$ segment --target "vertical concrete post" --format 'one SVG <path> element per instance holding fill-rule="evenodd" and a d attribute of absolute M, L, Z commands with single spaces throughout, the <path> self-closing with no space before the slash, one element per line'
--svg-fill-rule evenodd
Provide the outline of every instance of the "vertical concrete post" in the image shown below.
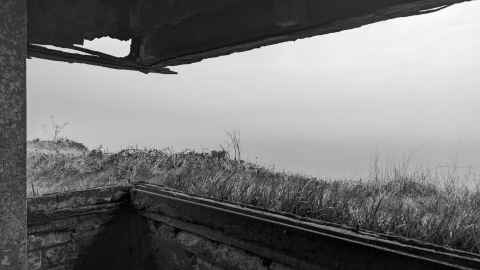
<path fill-rule="evenodd" d="M 0 270 L 27 269 L 26 250 L 26 233 L 27 229 L 26 222 L 26 88 L 26 38 L 26 0 L 0 0 Z"/>

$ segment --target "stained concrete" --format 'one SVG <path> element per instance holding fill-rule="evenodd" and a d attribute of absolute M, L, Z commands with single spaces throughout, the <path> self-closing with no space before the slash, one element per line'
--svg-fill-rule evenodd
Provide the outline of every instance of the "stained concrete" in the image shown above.
<path fill-rule="evenodd" d="M 120 270 L 164 269 L 153 265 L 154 261 L 150 257 L 150 241 L 147 237 L 148 231 L 146 220 L 137 214 L 135 210 L 130 207 L 127 187 L 101 187 L 83 191 L 76 191 L 46 195 L 39 197 L 28 198 L 28 254 L 29 270 L 82 270 L 86 269 L 93 270 L 115 269 Z"/>
<path fill-rule="evenodd" d="M 0 269 L 4 270 L 17 269 L 26 269 L 26 169 L 25 165 L 26 157 L 26 81 L 26 68 L 25 64 L 26 52 L 26 3 L 22 0 L 0 0 L 0 233 Z"/>
<path fill-rule="evenodd" d="M 326 225 L 319 222 L 300 220 L 254 208 L 215 201 L 180 193 L 163 187 L 144 184 L 138 184 L 132 187 L 106 187 L 87 190 L 45 195 L 28 199 L 29 270 L 83 270 L 87 269 L 146 270 L 154 269 L 171 270 L 283 270 L 302 269 L 307 270 L 346 269 L 367 270 L 422 269 L 463 269 L 480 269 L 480 256 L 424 244 L 383 239 L 370 233 L 348 231 L 337 226 Z"/>
<path fill-rule="evenodd" d="M 31 56 L 60 61 L 85 63 L 114 68 L 131 69 L 147 72 L 173 73 L 165 67 L 191 63 L 204 59 L 252 49 L 268 45 L 355 28 L 368 24 L 399 17 L 426 14 L 425 10 L 430 10 L 470 0 L 367 0 L 363 1 L 341 0 L 223 0 L 191 1 L 179 0 L 171 1 L 149 0 L 136 1 L 122 0 L 86 0 L 82 1 L 60 0 L 28 0 L 29 10 L 29 41 L 36 44 L 57 46 L 73 48 L 74 44 L 82 44 L 84 39 L 93 39 L 107 36 L 122 40 L 132 39 L 130 56 L 123 58 L 114 58 L 93 52 L 96 56 L 90 56 L 62 53 L 31 44 L 28 49 Z"/>

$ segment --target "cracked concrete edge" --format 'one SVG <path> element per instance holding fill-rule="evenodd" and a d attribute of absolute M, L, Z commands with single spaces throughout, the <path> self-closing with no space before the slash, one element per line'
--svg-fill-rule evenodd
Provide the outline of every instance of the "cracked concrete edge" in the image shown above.
<path fill-rule="evenodd" d="M 0 138 L 0 270 L 27 269 L 26 252 L 27 248 L 26 195 L 26 152 L 26 46 L 27 35 L 26 30 L 26 0 L 0 0 Z"/>

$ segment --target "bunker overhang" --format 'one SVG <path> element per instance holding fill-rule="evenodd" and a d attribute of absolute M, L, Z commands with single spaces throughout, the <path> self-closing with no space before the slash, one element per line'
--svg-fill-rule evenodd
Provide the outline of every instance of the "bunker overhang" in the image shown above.
<path fill-rule="evenodd" d="M 206 0 L 200 1 L 180 0 L 28 0 L 28 26 L 29 56 L 69 62 L 77 62 L 104 66 L 114 68 L 135 70 L 146 72 L 173 73 L 167 67 L 200 61 L 204 59 L 252 49 L 262 46 L 345 30 L 393 18 L 424 14 L 437 11 L 450 5 L 470 0 L 278 0 Z M 130 54 L 126 57 L 116 57 L 80 47 L 84 41 L 106 36 L 121 40 L 131 40 Z M 51 45 L 75 50 L 80 53 L 65 52 L 44 47 L 44 45 Z"/>

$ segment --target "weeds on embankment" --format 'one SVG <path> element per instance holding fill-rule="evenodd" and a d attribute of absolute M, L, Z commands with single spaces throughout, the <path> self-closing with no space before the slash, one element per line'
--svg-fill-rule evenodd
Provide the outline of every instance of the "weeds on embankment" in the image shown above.
<path fill-rule="evenodd" d="M 30 194 L 34 194 L 118 183 L 123 184 L 139 181 L 161 184 L 189 193 L 225 201 L 247 204 L 275 211 L 286 212 L 305 217 L 346 225 L 355 228 L 410 238 L 472 252 L 480 253 L 480 189 L 462 187 L 456 184 L 453 179 L 441 183 L 427 172 L 410 172 L 396 168 L 367 180 L 337 180 L 321 179 L 272 171 L 254 164 L 230 159 L 227 153 L 222 151 L 215 151 L 208 153 L 185 152 L 177 153 L 166 151 L 129 149 L 113 154 L 106 154 L 101 151 L 95 150 L 81 154 L 49 153 L 29 153 L 27 170 Z"/>

